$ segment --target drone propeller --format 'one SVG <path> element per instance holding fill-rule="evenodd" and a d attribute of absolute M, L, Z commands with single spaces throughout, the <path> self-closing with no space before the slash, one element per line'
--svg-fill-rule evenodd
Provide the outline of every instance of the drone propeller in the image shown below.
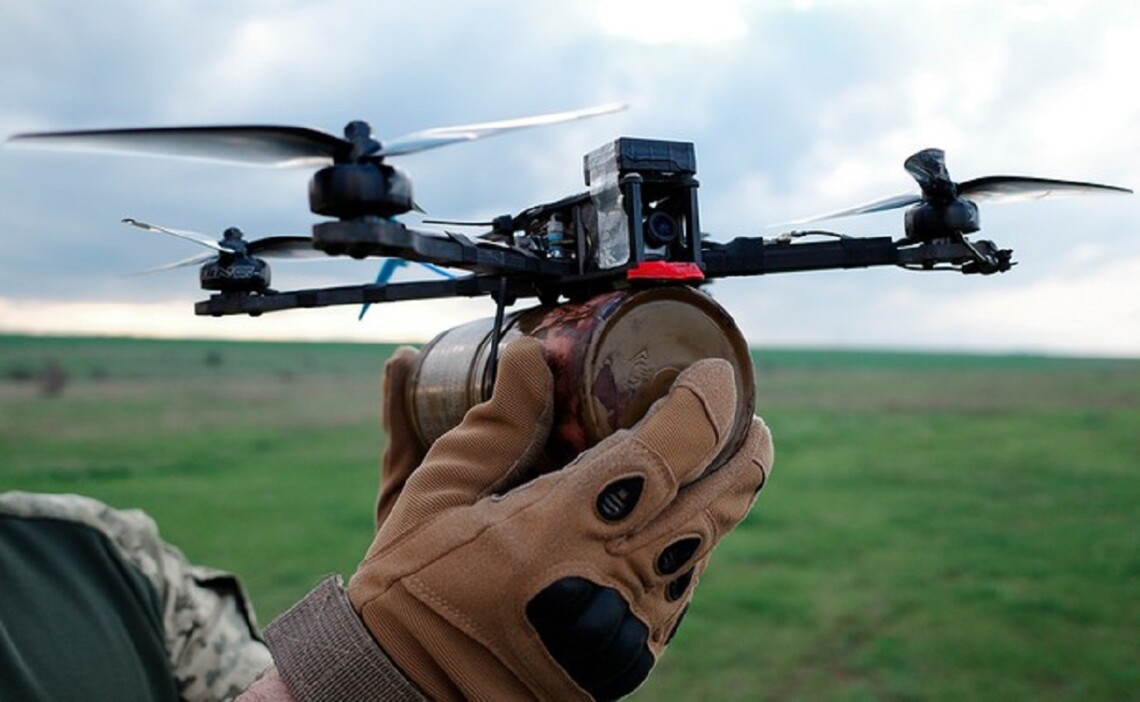
<path fill-rule="evenodd" d="M 855 207 L 784 223 L 782 225 L 809 223 L 900 208 L 922 203 L 938 207 L 950 206 L 961 198 L 974 202 L 1006 202 L 1041 198 L 1047 196 L 1116 193 L 1125 194 L 1133 192 L 1126 188 L 1087 182 L 1020 176 L 988 176 L 957 183 L 950 179 L 945 163 L 944 150 L 932 148 L 917 152 L 906 159 L 904 167 L 921 187 L 921 194 L 904 194 L 878 200 Z"/>
<path fill-rule="evenodd" d="M 363 122 L 350 122 L 343 138 L 310 128 L 269 125 L 178 127 L 41 132 L 17 134 L 8 140 L 12 144 L 150 155 L 159 155 L 272 167 L 319 166 L 408 154 L 521 129 L 555 124 L 607 114 L 626 109 L 626 104 L 614 103 L 587 108 L 509 120 L 423 130 L 397 137 L 383 145 L 371 138 L 369 126 Z"/>
<path fill-rule="evenodd" d="M 216 242 L 210 239 L 206 235 L 195 232 L 165 227 L 130 218 L 123 218 L 122 223 L 147 231 L 169 235 L 190 241 L 218 252 L 214 254 L 203 254 L 146 270 L 140 272 L 146 273 L 209 262 L 225 254 L 239 255 L 244 254 L 258 257 L 284 259 L 306 259 L 327 258 L 327 255 L 313 247 L 311 238 L 300 236 L 273 236 L 251 241 L 244 240 L 241 231 L 235 228 L 228 229 L 222 239 Z"/>
<path fill-rule="evenodd" d="M 309 182 L 309 209 L 315 214 L 340 220 L 357 220 L 363 217 L 390 219 L 410 211 L 424 212 L 413 199 L 411 178 L 383 161 L 388 156 L 403 155 L 526 128 L 550 125 L 612 113 L 627 108 L 624 104 L 615 103 L 593 107 L 516 119 L 424 130 L 401 136 L 384 145 L 372 137 L 369 124 L 356 120 L 345 125 L 343 138 L 307 128 L 284 126 L 209 126 L 22 133 L 8 139 L 11 144 L 182 157 L 194 159 L 279 167 L 300 166 L 320 166 Z M 330 249 L 341 249 L 340 243 L 332 243 Z M 315 243 L 324 249 L 322 239 Z"/>
<path fill-rule="evenodd" d="M 1114 193 L 1126 194 L 1133 192 L 1125 188 L 1088 182 L 1021 176 L 988 176 L 957 183 L 950 180 L 945 164 L 945 153 L 940 149 L 925 149 L 909 157 L 903 165 L 919 184 L 923 194 L 922 199 L 933 204 L 944 204 L 960 196 L 976 201 L 1007 201 L 1033 199 L 1054 195 L 1076 195 Z"/>
<path fill-rule="evenodd" d="M 581 109 L 521 118 L 459 126 L 427 129 L 402 136 L 390 141 L 380 149 L 379 156 L 392 156 L 409 154 L 450 144 L 479 139 L 499 134 L 533 127 L 546 126 L 613 113 L 627 109 L 628 105 L 621 103 L 610 103 Z"/>

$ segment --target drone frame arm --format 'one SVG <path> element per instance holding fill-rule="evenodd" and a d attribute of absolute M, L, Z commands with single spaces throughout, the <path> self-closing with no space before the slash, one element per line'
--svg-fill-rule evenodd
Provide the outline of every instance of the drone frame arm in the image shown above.
<path fill-rule="evenodd" d="M 360 285 L 278 292 L 274 291 L 256 295 L 230 294 L 217 294 L 195 304 L 195 314 L 202 316 L 218 316 L 238 314 L 257 316 L 263 313 L 298 308 L 317 308 L 340 305 L 352 305 L 454 297 L 475 297 L 502 293 L 504 299 L 509 301 L 520 297 L 535 297 L 538 293 L 530 281 L 512 277 L 494 276 L 466 276 L 452 279 L 404 282 L 375 285 Z"/>
<path fill-rule="evenodd" d="M 705 243 L 703 253 L 703 267 L 707 278 L 763 275 L 774 273 L 870 267 L 884 265 L 898 265 L 900 261 L 900 245 L 889 237 L 871 237 L 867 238 L 845 237 L 830 241 L 798 243 L 780 241 L 775 243 L 759 238 L 740 237 L 725 244 Z"/>
<path fill-rule="evenodd" d="M 949 240 L 917 243 L 885 237 L 845 237 L 819 242 L 768 241 L 761 238 L 740 237 L 724 244 L 705 242 L 702 248 L 702 267 L 706 279 L 804 271 L 894 266 L 915 269 L 940 270 L 939 266 L 967 273 L 995 273 L 1010 269 L 1009 253 L 986 241 Z M 629 283 L 621 269 L 582 275 L 544 275 L 520 271 L 470 275 L 452 279 L 349 286 L 256 294 L 218 294 L 195 304 L 195 314 L 215 316 L 238 314 L 256 315 L 279 310 L 445 298 L 491 296 L 506 306 L 523 297 L 554 301 L 561 295 L 580 297 Z"/>
<path fill-rule="evenodd" d="M 838 239 L 820 242 L 794 243 L 785 239 L 770 241 L 757 238 L 738 238 L 726 244 L 705 244 L 704 257 L 705 278 L 761 275 L 774 273 L 859 268 L 888 265 L 898 266 L 911 270 L 953 270 L 968 274 L 989 274 L 1007 271 L 1012 267 L 1011 251 L 998 248 L 993 242 L 982 240 L 972 242 L 963 236 L 924 242 L 893 240 L 889 237 L 852 237 L 833 234 Z"/>

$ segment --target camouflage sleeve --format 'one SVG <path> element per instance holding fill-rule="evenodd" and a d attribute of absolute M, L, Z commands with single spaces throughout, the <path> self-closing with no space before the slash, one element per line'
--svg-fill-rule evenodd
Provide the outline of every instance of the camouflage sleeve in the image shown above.
<path fill-rule="evenodd" d="M 273 662 L 258 632 L 252 606 L 236 577 L 227 573 L 191 564 L 177 548 L 162 541 L 155 522 L 141 510 L 116 510 L 94 499 L 77 495 L 49 495 L 18 492 L 0 493 L 0 513 L 31 519 L 37 518 L 63 520 L 84 524 L 102 533 L 116 548 L 123 560 L 133 566 L 151 583 L 161 602 L 167 655 L 182 697 L 188 700 L 220 700 L 234 698 Z"/>

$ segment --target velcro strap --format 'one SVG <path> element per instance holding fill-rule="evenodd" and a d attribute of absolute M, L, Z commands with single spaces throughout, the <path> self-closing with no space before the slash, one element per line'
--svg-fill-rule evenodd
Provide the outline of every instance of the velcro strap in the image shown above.
<path fill-rule="evenodd" d="M 404 676 L 371 636 L 354 610 L 338 575 L 326 579 L 265 629 L 264 636 L 280 675 L 294 697 L 300 702 L 359 700 L 425 702 L 427 698 Z"/>

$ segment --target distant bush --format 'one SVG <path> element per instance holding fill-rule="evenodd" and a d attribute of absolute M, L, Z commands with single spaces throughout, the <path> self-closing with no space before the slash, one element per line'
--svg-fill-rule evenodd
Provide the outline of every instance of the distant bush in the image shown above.
<path fill-rule="evenodd" d="M 3 376 L 5 380 L 21 382 L 32 381 L 36 376 L 36 369 L 28 364 L 18 363 L 7 367 L 3 370 Z"/>
<path fill-rule="evenodd" d="M 37 375 L 36 379 L 42 395 L 49 398 L 61 396 L 70 379 L 70 375 L 56 359 L 49 359 Z"/>

